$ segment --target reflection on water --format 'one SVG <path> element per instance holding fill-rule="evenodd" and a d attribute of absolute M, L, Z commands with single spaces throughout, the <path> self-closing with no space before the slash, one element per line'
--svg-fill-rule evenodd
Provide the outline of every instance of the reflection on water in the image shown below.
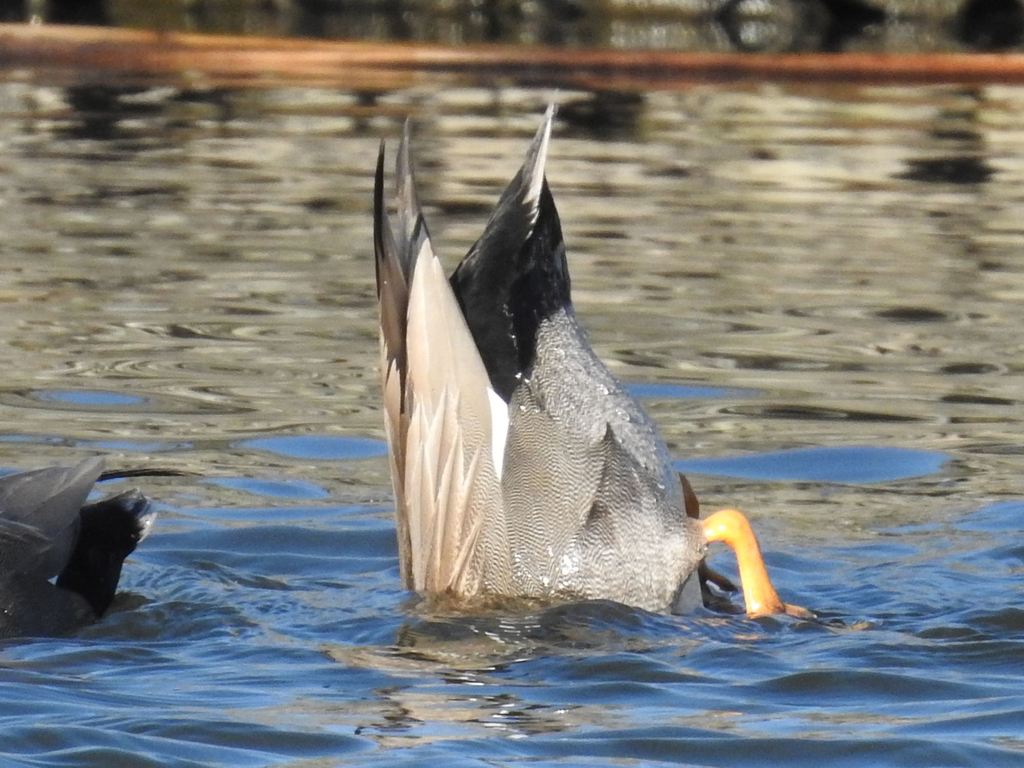
<path fill-rule="evenodd" d="M 755 454 L 751 456 L 676 461 L 675 468 L 685 473 L 703 473 L 762 480 L 810 481 L 847 483 L 886 482 L 908 478 L 932 475 L 938 472 L 948 457 L 940 453 L 906 449 L 850 446 L 841 448 L 810 448 Z"/>
<path fill-rule="evenodd" d="M 1021 359 L 1024 137 L 1018 127 L 1024 94 L 1019 88 L 697 87 L 687 92 L 613 95 L 429 88 L 374 95 L 300 88 L 190 91 L 167 87 L 62 90 L 11 79 L 0 85 L 3 245 L 0 441 L 4 465 L 23 467 L 105 452 L 114 466 L 167 465 L 197 476 L 145 479 L 162 512 L 157 529 L 129 561 L 115 613 L 73 638 L 5 644 L 0 661 L 0 742 L 6 764 L 110 766 L 132 759 L 184 765 L 421 765 L 432 758 L 460 765 L 674 763 L 709 765 L 1020 765 L 1024 627 L 1019 603 L 1024 510 L 1018 406 L 1024 399 Z M 661 617 L 615 605 L 517 606 L 465 616 L 422 605 L 401 591 L 378 395 L 376 316 L 369 223 L 371 174 L 380 138 L 395 139 L 407 114 L 414 117 L 423 199 L 450 264 L 473 242 L 551 97 L 562 101 L 548 175 L 562 215 L 577 307 L 597 351 L 647 405 L 709 510 L 728 503 L 749 510 L 784 598 L 822 612 L 824 623 L 718 616 Z M 715 552 L 715 567 L 730 572 L 730 558 Z"/>

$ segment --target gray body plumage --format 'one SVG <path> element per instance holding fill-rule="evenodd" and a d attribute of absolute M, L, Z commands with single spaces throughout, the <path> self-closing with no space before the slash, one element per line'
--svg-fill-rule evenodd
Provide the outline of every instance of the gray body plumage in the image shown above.
<path fill-rule="evenodd" d="M 103 459 L 91 458 L 69 467 L 52 467 L 0 476 L 0 637 L 30 636 L 63 634 L 98 618 L 105 611 L 113 597 L 122 561 L 148 532 L 156 515 L 150 513 L 148 500 L 135 490 L 91 504 L 85 502 L 103 470 Z"/>
<path fill-rule="evenodd" d="M 557 212 L 543 173 L 553 114 L 550 109 L 522 168 L 501 197 L 481 237 L 448 282 L 443 279 L 413 188 L 406 133 L 397 166 L 400 233 L 395 241 L 382 204 L 383 152 L 378 167 L 375 206 L 375 231 L 386 421 L 396 496 L 403 583 L 418 592 L 568 599 L 610 599 L 651 610 L 685 610 L 701 603 L 694 574 L 707 545 L 699 523 L 685 514 L 682 486 L 654 424 L 592 351 L 571 306 L 568 271 Z M 462 402 L 484 396 L 491 402 L 491 414 L 469 418 Z M 417 353 L 417 345 L 437 347 L 437 337 L 445 335 L 453 353 Z M 434 431 L 413 426 L 422 413 L 433 414 Z M 438 533 L 426 538 L 415 533 L 425 528 Z M 457 481 L 465 486 L 458 494 L 448 488 Z M 423 480 L 423 467 L 434 466 Z"/>
<path fill-rule="evenodd" d="M 532 372 L 513 392 L 502 485 L 508 542 L 513 555 L 515 591 L 526 596 L 557 595 L 611 599 L 651 610 L 674 609 L 677 591 L 702 558 L 706 546 L 697 522 L 685 515 L 680 481 L 670 465 L 667 449 L 647 415 L 594 354 L 570 307 L 541 322 Z"/>

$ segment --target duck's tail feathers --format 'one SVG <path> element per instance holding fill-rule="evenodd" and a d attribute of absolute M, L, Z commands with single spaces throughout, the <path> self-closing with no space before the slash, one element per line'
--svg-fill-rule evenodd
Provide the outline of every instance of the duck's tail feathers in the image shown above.
<path fill-rule="evenodd" d="M 411 556 L 406 508 L 404 497 L 405 451 L 408 417 L 405 407 L 406 395 L 406 338 L 408 299 L 408 268 L 397 247 L 392 231 L 384 200 L 384 183 L 385 145 L 381 142 L 375 176 L 373 225 L 379 318 L 381 371 L 385 427 L 393 486 L 396 502 L 400 568 L 403 583 L 407 582 L 411 567 Z"/>
<path fill-rule="evenodd" d="M 407 284 L 411 283 L 411 274 L 425 246 L 430 249 L 430 240 L 429 231 L 421 210 L 415 186 L 415 178 L 410 156 L 411 130 L 411 123 L 407 120 L 404 126 L 403 133 L 396 159 L 396 186 L 397 208 L 400 224 L 398 247 L 399 257 L 402 261 Z"/>
<path fill-rule="evenodd" d="M 483 515 L 500 510 L 500 486 L 493 456 L 496 445 L 503 452 L 507 425 L 507 404 L 491 395 L 489 378 L 438 258 L 426 247 L 414 274 L 409 296 L 407 350 L 408 367 L 406 380 L 410 419 L 406 448 L 405 497 L 409 514 L 414 590 L 431 593 L 449 591 L 464 595 L 475 591 L 472 581 L 480 566 L 474 554 Z M 500 406 L 492 411 L 495 399 Z"/>
<path fill-rule="evenodd" d="M 473 246 L 452 277 L 452 286 L 482 356 L 494 389 L 507 401 L 523 375 L 528 375 L 533 363 L 537 330 L 542 321 L 571 302 L 570 282 L 559 218 L 544 172 L 555 109 L 551 105 L 527 153 L 524 164 L 502 194 L 480 238 Z"/>
<path fill-rule="evenodd" d="M 391 226 L 384 199 L 384 178 L 385 144 L 381 143 L 376 171 L 374 197 L 374 236 L 378 298 L 380 303 L 382 338 L 392 359 L 397 361 L 399 370 L 404 370 L 406 314 L 408 302 L 408 291 L 416 265 L 425 248 L 430 251 L 429 232 L 419 204 L 409 154 L 410 126 L 407 120 L 396 160 L 396 192 L 399 229 L 396 238 Z"/>
<path fill-rule="evenodd" d="M 381 342 L 386 364 L 382 371 L 387 376 L 390 365 L 394 364 L 400 375 L 404 375 L 406 319 L 408 300 L 408 280 L 411 269 L 408 254 L 398 248 L 394 238 L 384 201 L 384 171 L 385 147 L 382 141 L 380 148 L 375 178 L 374 201 L 374 241 L 377 290 L 380 314 Z"/>
<path fill-rule="evenodd" d="M 132 490 L 82 507 L 80 515 L 81 523 L 78 539 L 69 561 L 57 578 L 57 586 L 78 593 L 89 603 L 97 617 L 102 616 L 109 607 L 115 595 L 123 561 L 150 532 L 157 516 L 149 501 L 139 490 Z"/>
<path fill-rule="evenodd" d="M 375 241 L 380 309 L 385 422 L 396 502 L 402 584 L 421 593 L 471 592 L 480 561 L 475 555 L 481 525 L 480 516 L 500 506 L 500 492 L 493 454 L 497 443 L 503 450 L 507 423 L 507 404 L 490 393 L 489 379 L 472 336 L 433 249 L 417 198 L 409 155 L 408 127 L 397 155 L 396 187 L 401 228 L 397 239 L 392 237 L 383 201 L 383 154 L 378 164 L 375 192 Z M 500 404 L 492 415 L 492 400 Z"/>

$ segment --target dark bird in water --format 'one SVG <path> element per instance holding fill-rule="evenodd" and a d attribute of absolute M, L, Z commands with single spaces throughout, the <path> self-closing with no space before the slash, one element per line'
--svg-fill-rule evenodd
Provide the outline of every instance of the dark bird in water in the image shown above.
<path fill-rule="evenodd" d="M 654 611 L 686 611 L 701 604 L 700 573 L 709 541 L 724 541 L 735 549 L 748 614 L 805 613 L 782 602 L 770 583 L 754 533 L 742 513 L 725 509 L 699 521 L 696 496 L 672 468 L 667 448 L 649 417 L 593 352 L 571 304 L 569 272 L 559 218 L 544 172 L 553 118 L 550 107 L 522 166 L 500 198 L 482 234 L 448 280 L 434 252 L 414 187 L 407 128 L 396 161 L 398 231 L 392 231 L 383 200 L 384 147 L 377 162 L 374 226 L 385 424 L 396 504 L 402 584 L 424 595 L 558 599 L 608 599 Z"/>
<path fill-rule="evenodd" d="M 90 503 L 85 501 L 97 482 L 126 476 L 178 474 L 161 470 L 103 471 L 104 459 L 95 456 L 70 467 L 57 466 L 0 476 L 0 638 L 64 634 L 102 617 L 113 601 L 124 560 L 152 528 L 156 515 L 146 497 L 136 489 Z"/>

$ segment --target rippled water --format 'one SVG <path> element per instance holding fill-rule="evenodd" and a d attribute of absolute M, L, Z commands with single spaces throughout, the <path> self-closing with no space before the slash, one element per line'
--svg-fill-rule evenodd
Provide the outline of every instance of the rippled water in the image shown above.
<path fill-rule="evenodd" d="M 72 638 L 8 642 L 0 648 L 0 756 L 6 766 L 180 766 L 489 765 L 1024 765 L 1023 452 L 1021 446 L 1024 205 L 1024 89 L 703 87 L 679 94 L 606 95 L 420 88 L 378 96 L 311 90 L 62 89 L 9 80 L 0 85 L 0 216 L 2 220 L 0 463 L 11 468 L 70 461 L 100 451 L 116 466 L 159 465 L 201 474 L 144 482 L 163 513 L 155 531 L 127 563 L 114 612 Z M 708 509 L 727 504 L 750 511 L 783 598 L 821 611 L 824 624 L 713 615 L 666 618 L 603 602 L 478 616 L 429 614 L 400 589 L 378 391 L 369 191 L 377 145 L 414 114 L 421 187 L 435 241 L 453 264 L 474 239 L 500 189 L 513 174 L 548 98 L 563 102 L 548 169 L 568 243 L 577 307 L 600 354 L 646 403 Z"/>

